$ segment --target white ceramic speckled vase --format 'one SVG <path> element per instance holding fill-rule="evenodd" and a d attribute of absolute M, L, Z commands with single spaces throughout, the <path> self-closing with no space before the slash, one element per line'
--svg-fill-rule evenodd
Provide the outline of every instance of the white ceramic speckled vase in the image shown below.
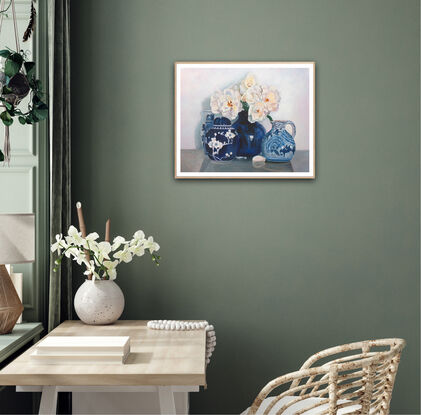
<path fill-rule="evenodd" d="M 119 286 L 112 280 L 95 280 L 95 283 L 91 280 L 86 280 L 79 288 L 76 293 L 74 300 L 74 306 L 77 314 L 81 321 L 89 325 L 104 325 L 111 324 L 118 320 L 123 311 L 125 303 L 123 293 Z"/>

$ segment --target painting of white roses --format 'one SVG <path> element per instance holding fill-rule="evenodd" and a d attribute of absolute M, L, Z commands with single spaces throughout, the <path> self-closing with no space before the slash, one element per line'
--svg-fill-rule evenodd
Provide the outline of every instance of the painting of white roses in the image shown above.
<path fill-rule="evenodd" d="M 276 179 L 314 179 L 315 172 L 315 62 L 175 62 L 175 179 L 211 179 L 216 178 L 241 179 Z"/>

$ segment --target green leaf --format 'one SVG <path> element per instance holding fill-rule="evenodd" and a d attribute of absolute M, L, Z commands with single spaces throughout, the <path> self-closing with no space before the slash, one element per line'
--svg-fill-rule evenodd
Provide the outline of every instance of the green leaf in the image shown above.
<path fill-rule="evenodd" d="M 12 93 L 11 87 L 10 89 L 8 86 L 4 86 L 2 92 L 2 93 L 6 95 Z"/>
<path fill-rule="evenodd" d="M 273 119 L 270 115 L 267 115 L 267 117 L 272 123 Z"/>
<path fill-rule="evenodd" d="M 6 59 L 5 66 L 5 72 L 6 76 L 10 77 L 10 78 L 14 76 L 17 72 L 18 73 L 22 65 L 23 61 L 23 57 L 18 53 L 13 53 Z"/>
<path fill-rule="evenodd" d="M 244 101 L 240 101 L 242 102 L 243 109 L 244 111 L 248 111 L 249 107 L 248 103 Z"/>
<path fill-rule="evenodd" d="M 37 107 L 33 108 L 32 112 L 35 118 L 39 121 L 46 119 L 48 116 L 48 107 L 44 104 Z"/>
<path fill-rule="evenodd" d="M 35 62 L 25 62 L 24 65 L 26 73 L 28 78 L 33 78 L 35 75 L 35 66 L 36 68 Z"/>
<path fill-rule="evenodd" d="M 6 109 L 11 110 L 12 110 L 13 107 L 12 104 L 8 103 L 10 102 L 4 101 L 3 102 L 3 103 L 6 108 Z"/>
<path fill-rule="evenodd" d="M 23 125 L 26 124 L 26 120 L 25 117 L 21 116 L 18 117 L 19 122 Z"/>
<path fill-rule="evenodd" d="M 0 50 L 0 57 L 7 58 L 13 53 L 6 49 L 3 50 Z"/>
<path fill-rule="evenodd" d="M 0 162 L 4 161 L 4 155 L 2 151 L 0 149 Z"/>
<path fill-rule="evenodd" d="M 41 81 L 33 78 L 32 77 L 29 81 L 31 88 L 36 92 L 40 92 L 42 88 L 42 84 Z"/>
<path fill-rule="evenodd" d="M 4 111 L 0 114 L 0 118 L 3 122 L 4 125 L 9 126 L 13 124 L 13 120 L 11 116 L 7 110 L 5 111 Z"/>
<path fill-rule="evenodd" d="M 10 78 L 12 78 L 15 74 L 19 72 L 21 65 L 20 65 L 12 60 L 8 59 L 7 58 L 5 65 L 5 74 Z"/>
<path fill-rule="evenodd" d="M 0 51 L 0 56 L 3 58 L 7 58 L 13 53 L 9 51 L 11 50 L 3 49 L 1 50 Z"/>

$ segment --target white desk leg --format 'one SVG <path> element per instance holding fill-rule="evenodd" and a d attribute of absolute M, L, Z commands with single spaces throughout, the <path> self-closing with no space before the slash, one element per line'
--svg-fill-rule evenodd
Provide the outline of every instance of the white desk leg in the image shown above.
<path fill-rule="evenodd" d="M 40 405 L 39 412 L 40 415 L 47 415 L 56 414 L 57 408 L 57 386 L 42 386 L 42 392 Z"/>
<path fill-rule="evenodd" d="M 182 401 L 183 407 L 183 412 L 180 412 L 179 415 L 188 415 L 189 413 L 189 393 L 187 392 L 181 392 L 180 393 L 182 396 L 183 403 Z"/>
<path fill-rule="evenodd" d="M 159 386 L 158 389 L 159 398 L 160 406 L 160 413 L 163 415 L 175 415 L 176 413 L 174 399 L 174 395 L 171 386 Z"/>

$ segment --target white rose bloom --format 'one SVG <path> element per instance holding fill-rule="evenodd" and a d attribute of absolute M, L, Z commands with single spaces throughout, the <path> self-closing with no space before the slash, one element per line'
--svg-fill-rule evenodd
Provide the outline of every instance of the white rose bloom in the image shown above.
<path fill-rule="evenodd" d="M 230 87 L 230 89 L 235 92 L 234 93 L 241 101 L 241 97 L 240 88 L 238 84 L 235 84 Z"/>
<path fill-rule="evenodd" d="M 211 97 L 211 109 L 214 114 L 220 114 L 225 117 L 231 120 L 235 119 L 242 108 L 241 97 L 238 89 L 232 88 L 228 88 L 223 91 L 216 91 Z"/>
<path fill-rule="evenodd" d="M 240 86 L 240 92 L 243 94 L 250 88 L 254 86 L 256 84 L 256 80 L 254 76 L 251 74 L 249 74 L 241 81 Z"/>
<path fill-rule="evenodd" d="M 219 109 L 219 103 L 223 95 L 221 91 L 217 90 L 211 97 L 210 102 L 211 110 L 213 114 L 217 114 L 220 112 Z"/>
<path fill-rule="evenodd" d="M 249 122 L 253 123 L 257 121 L 261 121 L 264 120 L 268 113 L 266 108 L 263 102 L 258 102 L 251 105 L 250 105 L 248 113 L 248 118 Z"/>
<path fill-rule="evenodd" d="M 250 105 L 263 100 L 262 91 L 262 87 L 258 85 L 254 85 L 246 91 L 245 92 L 242 96 L 241 100 L 246 102 L 246 103 Z"/>
<path fill-rule="evenodd" d="M 262 99 L 265 106 L 268 112 L 270 112 L 277 111 L 279 107 L 280 97 L 280 95 L 278 91 L 275 87 L 270 87 L 264 86 L 262 90 Z"/>
<path fill-rule="evenodd" d="M 224 94 L 222 100 L 220 100 L 220 111 L 223 117 L 225 117 L 231 120 L 235 119 L 242 108 L 239 92 L 234 89 L 229 88 L 224 90 Z"/>

